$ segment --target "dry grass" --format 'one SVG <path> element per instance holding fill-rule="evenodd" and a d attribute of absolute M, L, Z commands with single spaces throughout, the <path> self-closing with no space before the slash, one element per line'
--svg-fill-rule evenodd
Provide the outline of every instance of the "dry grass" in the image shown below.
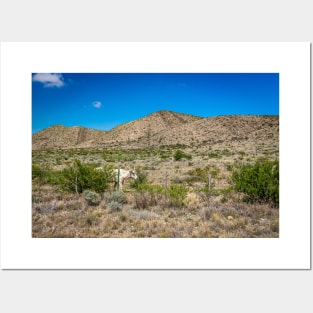
<path fill-rule="evenodd" d="M 148 196 L 144 194 L 137 194 L 133 197 L 127 197 L 127 203 L 122 204 L 120 210 L 111 210 L 104 198 L 98 206 L 90 206 L 82 196 L 57 192 L 53 187 L 44 186 L 40 188 L 34 188 L 32 216 L 33 222 L 32 233 L 33 237 L 56 237 L 60 238 L 69 237 L 90 238 L 125 237 L 129 238 L 136 237 L 185 238 L 214 238 L 223 237 L 232 238 L 279 237 L 279 213 L 277 208 L 272 208 L 268 205 L 237 203 L 229 203 L 223 204 L 218 201 L 212 201 L 210 206 L 197 194 L 189 194 L 186 200 L 186 204 L 181 208 L 175 208 L 167 205 L 164 199 L 156 197 L 153 202 L 149 202 L 149 206 L 145 208 L 138 207 L 138 198 Z"/>

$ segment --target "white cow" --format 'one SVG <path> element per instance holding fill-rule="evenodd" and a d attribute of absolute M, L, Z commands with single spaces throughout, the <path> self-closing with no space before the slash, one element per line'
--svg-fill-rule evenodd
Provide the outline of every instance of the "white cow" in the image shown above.
<path fill-rule="evenodd" d="M 133 179 L 137 179 L 137 175 L 136 175 L 135 171 L 131 170 L 119 169 L 121 170 L 115 169 L 114 168 L 115 178 L 115 188 L 118 184 L 119 183 L 118 190 L 122 190 L 125 180 L 129 178 Z M 119 175 L 118 173 L 119 170 Z M 119 179 L 119 182 L 118 181 Z"/>
<path fill-rule="evenodd" d="M 115 187 L 119 186 L 118 187 L 118 190 L 122 190 L 123 189 L 123 185 L 126 179 L 130 178 L 135 179 L 137 179 L 138 178 L 135 172 L 136 171 L 131 170 L 119 169 L 114 169 L 114 173 L 115 173 L 114 179 Z M 104 169 L 101 167 L 99 167 L 94 170 L 98 171 L 102 171 Z"/>

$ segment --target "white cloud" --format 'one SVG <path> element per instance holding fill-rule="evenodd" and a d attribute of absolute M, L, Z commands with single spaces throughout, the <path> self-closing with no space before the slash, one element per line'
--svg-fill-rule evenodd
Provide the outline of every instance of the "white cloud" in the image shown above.
<path fill-rule="evenodd" d="M 96 101 L 94 102 L 93 103 L 93 107 L 97 108 L 101 108 L 102 104 L 100 101 Z"/>
<path fill-rule="evenodd" d="M 56 87 L 63 87 L 65 84 L 62 74 L 52 73 L 35 73 L 37 74 L 33 75 L 33 80 L 34 82 L 38 82 L 43 84 L 43 87 L 49 87 L 47 88 Z"/>

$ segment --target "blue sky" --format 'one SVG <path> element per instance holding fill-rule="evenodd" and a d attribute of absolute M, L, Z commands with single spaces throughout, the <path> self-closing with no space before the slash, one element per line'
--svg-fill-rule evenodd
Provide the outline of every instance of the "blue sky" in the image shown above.
<path fill-rule="evenodd" d="M 119 124 L 139 118 L 159 110 L 168 110 L 205 117 L 221 115 L 240 114 L 279 115 L 279 73 L 273 73 L 61 73 L 33 73 L 32 78 L 32 132 L 34 133 L 53 125 L 60 124 L 67 126 L 81 126 L 103 130 L 108 130 Z"/>

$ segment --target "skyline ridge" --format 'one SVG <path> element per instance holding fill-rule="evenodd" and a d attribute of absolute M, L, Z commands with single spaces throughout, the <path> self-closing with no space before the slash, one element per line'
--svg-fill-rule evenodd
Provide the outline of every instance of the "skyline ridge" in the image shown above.
<path fill-rule="evenodd" d="M 139 120 L 154 114 L 162 112 L 167 112 L 179 114 L 196 117 L 200 119 L 207 119 L 217 117 L 221 117 L 226 116 L 224 117 L 231 116 L 272 116 L 279 117 L 279 114 L 223 114 L 211 116 L 205 116 L 195 115 L 187 113 L 169 110 L 162 109 L 157 111 L 146 114 L 148 115 L 141 116 L 133 120 L 126 121 L 122 123 L 112 127 L 112 128 L 105 130 L 97 128 L 90 127 L 83 125 L 67 125 L 59 123 L 51 125 L 34 133 L 31 134 L 34 135 L 39 132 L 52 127 L 56 127 L 59 126 L 68 128 L 79 127 L 94 130 L 106 132 L 108 132 L 115 128 L 125 124 L 130 123 L 134 121 Z"/>
<path fill-rule="evenodd" d="M 67 148 L 119 148 L 126 147 L 135 149 L 162 146 L 185 145 L 190 146 L 209 145 L 221 140 L 226 142 L 252 140 L 260 133 L 269 138 L 277 138 L 279 131 L 279 116 L 269 115 L 260 116 L 254 115 L 227 115 L 204 118 L 185 114 L 167 111 L 162 110 L 145 116 L 119 125 L 108 131 L 92 129 L 81 126 L 74 126 L 68 127 L 60 124 L 49 127 L 37 133 L 32 135 L 33 150 L 42 149 Z"/>

